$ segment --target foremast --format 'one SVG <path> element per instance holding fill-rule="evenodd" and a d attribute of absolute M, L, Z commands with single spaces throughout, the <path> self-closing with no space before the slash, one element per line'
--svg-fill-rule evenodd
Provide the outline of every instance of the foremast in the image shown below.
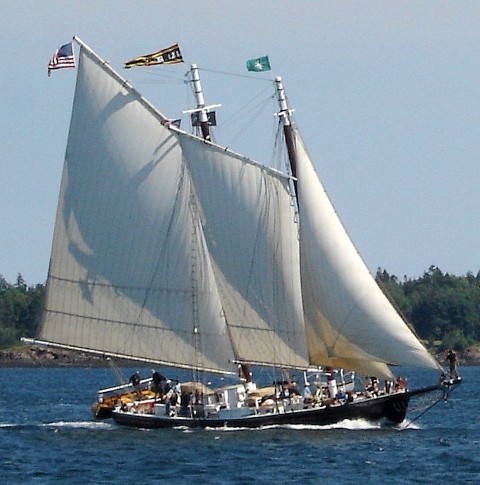
<path fill-rule="evenodd" d="M 203 91 L 200 79 L 198 66 L 196 64 L 192 64 L 190 69 L 191 81 L 193 84 L 194 93 L 196 101 L 197 107 L 190 110 L 183 111 L 183 113 L 198 114 L 198 119 L 201 132 L 203 139 L 207 141 L 211 141 L 209 114 L 213 108 L 220 107 L 220 104 L 206 105 L 205 102 Z"/>

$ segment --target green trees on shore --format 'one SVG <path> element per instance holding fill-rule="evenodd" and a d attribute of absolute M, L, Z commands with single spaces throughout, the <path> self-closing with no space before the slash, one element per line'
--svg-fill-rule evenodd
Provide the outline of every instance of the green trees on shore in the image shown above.
<path fill-rule="evenodd" d="M 420 278 L 399 280 L 396 276 L 389 275 L 387 271 L 379 269 L 376 275 L 376 280 L 399 311 L 412 326 L 418 336 L 425 341 L 428 347 L 440 350 L 451 348 L 462 350 L 480 341 L 480 272 L 475 276 L 471 273 L 460 277 L 443 273 L 437 266 L 431 266 Z"/>
<path fill-rule="evenodd" d="M 377 270 L 376 279 L 394 305 L 411 325 L 416 334 L 432 349 L 443 350 L 450 347 L 461 350 L 480 342 L 480 271 L 476 276 L 471 273 L 460 277 L 443 273 L 438 267 L 432 266 L 420 277 L 415 279 L 405 278 L 401 280 L 382 269 Z M 20 273 L 15 283 L 11 285 L 0 275 L 0 349 L 17 345 L 21 336 L 34 337 L 40 320 L 45 292 L 44 285 L 28 286 Z"/>
<path fill-rule="evenodd" d="M 0 274 L 0 348 L 6 348 L 18 345 L 20 337 L 25 336 L 34 336 L 40 319 L 43 305 L 45 289 L 43 285 L 27 286 L 21 274 L 18 274 L 15 284 L 9 284 Z"/>

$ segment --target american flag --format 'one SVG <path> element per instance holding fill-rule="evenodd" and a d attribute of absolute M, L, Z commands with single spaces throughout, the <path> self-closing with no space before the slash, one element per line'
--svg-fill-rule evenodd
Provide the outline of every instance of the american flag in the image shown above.
<path fill-rule="evenodd" d="M 50 76 L 52 70 L 64 68 L 75 68 L 75 58 L 73 53 L 73 49 L 72 42 L 68 44 L 64 45 L 57 49 L 49 62 L 48 67 L 48 76 Z"/>

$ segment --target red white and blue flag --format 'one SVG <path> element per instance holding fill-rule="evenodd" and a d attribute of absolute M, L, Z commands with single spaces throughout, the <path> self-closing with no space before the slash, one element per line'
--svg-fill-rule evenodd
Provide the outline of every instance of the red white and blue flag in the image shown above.
<path fill-rule="evenodd" d="M 64 45 L 57 49 L 52 57 L 49 62 L 48 67 L 48 76 L 50 76 L 52 70 L 60 69 L 65 68 L 75 68 L 75 60 L 72 43 Z"/>

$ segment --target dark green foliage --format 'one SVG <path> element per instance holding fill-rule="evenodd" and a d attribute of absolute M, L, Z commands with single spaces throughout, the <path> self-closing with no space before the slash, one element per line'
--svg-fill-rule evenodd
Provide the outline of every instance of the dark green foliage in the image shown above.
<path fill-rule="evenodd" d="M 18 345 L 20 337 L 25 336 L 31 337 L 35 335 L 40 318 L 44 299 L 44 285 L 37 285 L 33 287 L 28 287 L 21 275 L 19 274 L 14 285 L 7 283 L 4 278 L 0 275 L 0 348 L 4 348 Z"/>
<path fill-rule="evenodd" d="M 398 280 L 395 276 L 391 276 L 384 270 L 378 269 L 376 277 L 377 281 L 385 292 L 395 303 L 408 322 L 410 322 L 420 338 L 428 342 L 431 347 L 437 346 L 441 350 L 452 347 L 461 350 L 480 341 L 480 276 L 475 277 L 472 273 L 459 277 L 444 273 L 437 267 L 431 266 L 421 278 Z"/>
<path fill-rule="evenodd" d="M 445 274 L 437 267 L 431 266 L 420 278 L 414 279 L 405 278 L 402 282 L 395 276 L 390 274 L 385 270 L 377 269 L 376 280 L 394 305 L 410 324 L 418 336 L 437 350 L 443 350 L 450 347 L 459 350 L 480 342 L 480 272 L 475 276 L 471 273 L 461 277 Z M 20 273 L 15 284 L 10 284 L 0 275 L 0 348 L 16 346 L 21 336 L 34 337 L 39 324 L 44 301 L 45 285 L 28 286 Z"/>

